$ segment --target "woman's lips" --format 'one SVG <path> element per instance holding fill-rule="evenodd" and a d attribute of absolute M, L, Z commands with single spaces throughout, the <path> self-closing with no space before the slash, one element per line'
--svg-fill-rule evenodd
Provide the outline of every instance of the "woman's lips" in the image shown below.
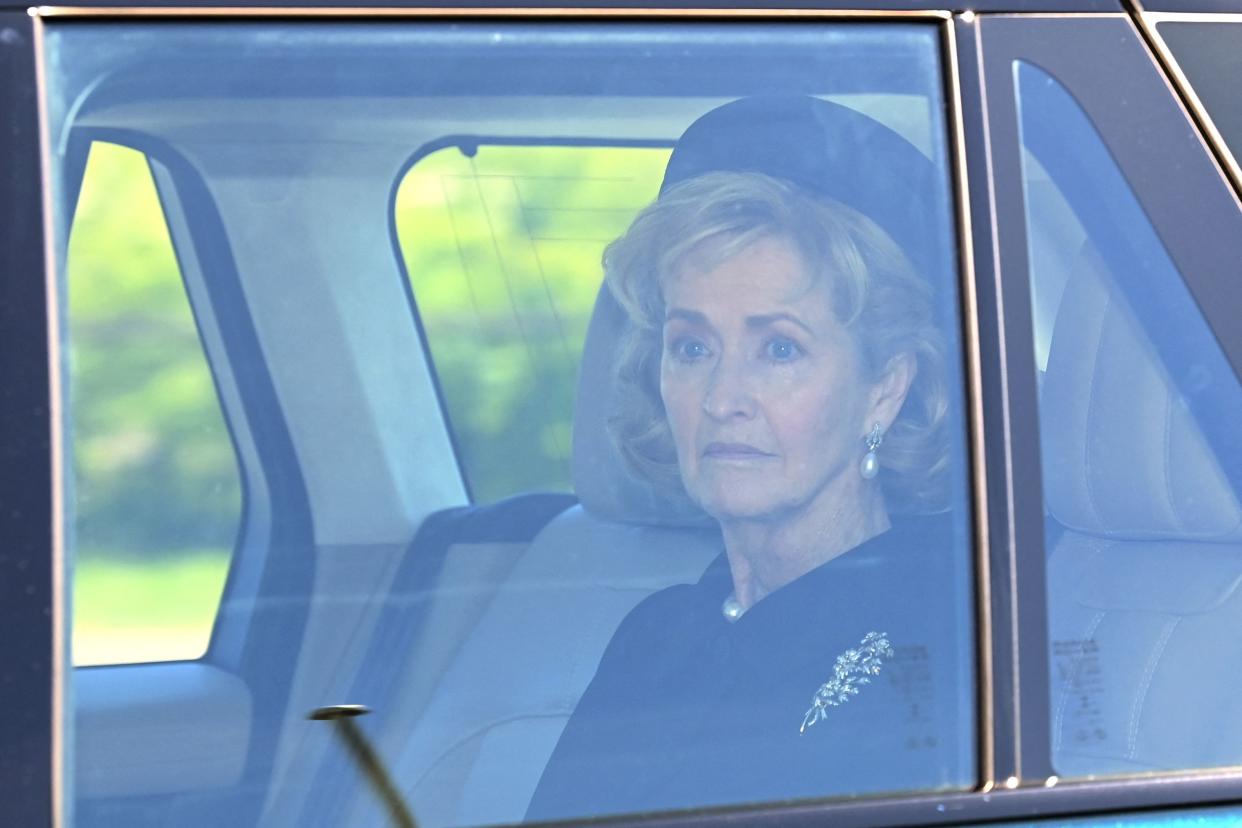
<path fill-rule="evenodd" d="M 702 456 L 707 459 L 745 461 L 750 460 L 760 460 L 774 457 L 775 455 L 747 444 L 741 443 L 711 442 L 702 451 Z"/>

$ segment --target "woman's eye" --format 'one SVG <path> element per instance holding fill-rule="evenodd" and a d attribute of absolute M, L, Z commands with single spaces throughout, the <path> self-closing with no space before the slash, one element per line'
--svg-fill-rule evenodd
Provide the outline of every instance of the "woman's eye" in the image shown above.
<path fill-rule="evenodd" d="M 788 362 L 798 358 L 803 354 L 802 349 L 792 340 L 784 338 L 775 338 L 768 341 L 764 347 L 764 355 L 766 359 L 775 362 Z"/>
<path fill-rule="evenodd" d="M 670 354 L 676 359 L 683 362 L 692 362 L 700 360 L 707 356 L 709 352 L 707 348 L 701 341 L 690 338 L 680 338 L 671 342 L 668 347 Z"/>

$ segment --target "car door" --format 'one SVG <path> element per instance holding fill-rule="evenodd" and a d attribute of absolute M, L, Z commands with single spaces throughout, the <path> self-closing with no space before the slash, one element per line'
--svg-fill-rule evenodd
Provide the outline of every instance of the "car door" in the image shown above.
<path fill-rule="evenodd" d="M 1125 780 L 1156 773 L 1193 772 L 1194 784 L 1225 792 L 1234 758 L 1228 708 L 1194 699 L 1221 683 L 1192 667 L 1200 644 L 1229 658 L 1227 637 L 1232 560 L 1227 513 L 1236 496 L 1233 414 L 1237 404 L 1236 327 L 1221 311 L 1231 307 L 1239 203 L 1229 175 L 1233 161 L 1196 125 L 1194 104 L 1180 104 L 1160 71 L 1160 44 L 1149 39 L 1148 19 L 1084 19 L 1062 28 L 1053 17 L 983 19 L 979 28 L 994 205 L 1000 269 L 996 289 L 1005 306 L 1006 348 L 1036 373 L 1024 376 L 1010 410 L 1025 430 L 1038 416 L 1038 435 L 1015 461 L 1015 485 L 1041 487 L 1040 509 L 1017 513 L 1030 535 L 1016 547 L 1018 637 L 1039 631 L 1048 669 L 1021 692 L 1032 732 L 1048 739 L 1023 740 L 1024 766 L 1089 798 L 1116 783 L 1138 798 L 1156 788 Z M 1192 441 L 1183 449 L 1206 463 L 1181 480 L 1181 437 Z M 1201 577 L 1216 592 L 1190 599 L 1191 583 Z M 1224 512 L 1208 512 L 1216 497 Z"/>
<path fill-rule="evenodd" d="M 662 154 L 684 126 L 724 96 L 801 87 L 825 94 L 893 126 L 939 165 L 931 258 L 945 287 L 939 312 L 955 325 L 947 122 L 939 84 L 943 15 L 913 13 L 888 24 L 843 21 L 796 27 L 776 21 L 740 28 L 693 20 L 662 28 L 625 21 L 534 26 L 508 18 L 442 25 L 433 20 L 237 22 L 47 25 L 49 117 L 57 270 L 66 420 L 65 543 L 74 562 L 73 784 L 72 817 L 83 824 L 341 821 L 370 796 L 323 724 L 306 720 L 309 710 L 363 695 L 374 708 L 378 744 L 405 780 L 416 811 L 428 822 L 519 818 L 542 760 L 524 759 L 487 771 L 507 749 L 545 757 L 566 709 L 637 589 L 528 573 L 563 570 L 580 556 L 513 529 L 479 536 L 497 498 L 569 481 L 531 474 L 540 458 L 516 453 L 531 438 L 477 424 L 480 408 L 565 453 L 564 425 L 503 407 L 515 393 L 568 402 L 543 376 L 573 377 L 573 362 L 558 368 L 569 334 L 540 347 L 536 325 L 582 330 L 600 281 L 592 260 L 617 228 L 590 230 L 605 214 L 630 214 L 652 196 Z M 180 622 L 165 616 L 132 622 L 132 642 L 91 651 L 93 630 L 127 625 L 92 619 L 109 589 L 150 606 L 161 592 L 181 612 L 198 592 L 222 596 L 206 608 L 207 648 L 156 649 Z M 968 502 L 961 463 L 955 465 L 952 625 L 960 642 L 950 669 L 963 690 L 971 684 Z M 510 674 L 495 669 L 534 635 L 552 635 L 539 618 L 561 603 L 581 635 L 526 655 L 554 660 Z M 493 686 L 510 687 L 481 745 L 459 699 Z M 970 786 L 972 727 L 968 714 L 945 748 L 954 756 L 939 785 Z M 643 589 L 693 576 L 702 556 L 654 575 L 613 550 L 614 579 L 645 578 Z M 475 496 L 462 536 L 429 548 L 427 516 L 467 504 L 467 483 Z M 523 309 L 529 295 L 558 291 L 551 263 L 568 255 L 566 292 L 549 315 Z M 614 544 L 590 507 L 555 525 L 591 525 L 599 555 Z M 924 700 L 956 718 L 971 696 L 945 690 Z M 785 46 L 810 57 L 819 43 L 834 46 L 805 66 L 775 60 Z M 648 52 L 641 74 L 616 72 L 635 42 Z M 584 667 L 561 677 L 556 652 L 579 647 Z M 953 446 L 961 454 L 965 428 L 961 405 L 954 404 Z M 496 346 L 511 311 L 520 338 Z M 210 569 L 185 588 L 173 570 Z M 528 359 L 541 386 L 515 379 Z M 516 238 L 500 230 L 514 220 L 531 226 Z M 549 160 L 515 158 L 525 145 Z M 640 151 L 656 159 L 628 173 Z M 740 65 L 721 78 L 724 55 Z M 576 51 L 587 37 L 599 56 Z M 572 192 L 575 166 L 586 188 Z M 486 809 L 471 791 L 487 788 Z"/>
<path fill-rule="evenodd" d="M 712 552 L 690 527 L 619 531 L 570 470 L 574 387 L 599 279 L 598 252 L 656 192 L 667 149 L 693 117 L 732 97 L 794 90 L 840 102 L 893 128 L 937 164 L 937 308 L 952 345 L 954 525 L 949 623 L 958 643 L 954 693 L 927 698 L 959 715 L 942 784 L 854 799 L 830 788 L 809 802 L 748 801 L 629 823 L 940 824 L 1234 800 L 1238 788 L 1230 695 L 1236 451 L 1238 211 L 1227 114 L 1211 120 L 1169 84 L 1181 64 L 1113 3 L 1082 3 L 1078 17 L 999 3 L 966 12 L 677 13 L 670 24 L 625 13 L 413 10 L 369 18 L 355 10 L 249 20 L 243 12 L 5 12 L 0 37 L 7 73 L 0 110 L 15 113 L 5 145 L 16 159 L 0 188 L 16 219 L 0 229 L 6 252 L 3 315 L 5 596 L 5 698 L 18 701 L 0 777 L 14 817 L 25 824 L 382 824 L 382 804 L 326 723 L 305 718 L 323 704 L 365 703 L 375 711 L 361 722 L 422 825 L 514 822 L 613 627 L 641 595 L 697 576 Z"/>

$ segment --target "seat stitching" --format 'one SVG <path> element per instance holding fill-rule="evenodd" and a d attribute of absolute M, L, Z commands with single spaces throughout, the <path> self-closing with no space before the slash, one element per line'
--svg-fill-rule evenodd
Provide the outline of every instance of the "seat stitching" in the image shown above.
<path fill-rule="evenodd" d="M 1174 618 L 1167 624 L 1159 642 L 1149 658 L 1144 675 L 1138 686 L 1133 703 L 1129 722 L 1126 758 L 1132 760 L 1137 749 L 1138 727 L 1139 721 L 1154 675 L 1157 665 L 1161 659 L 1173 632 L 1183 619 L 1179 616 Z"/>
<path fill-rule="evenodd" d="M 460 736 L 441 749 L 433 762 L 427 763 L 425 768 L 407 785 L 402 786 L 407 790 L 413 792 L 422 785 L 443 759 L 473 740 L 486 736 L 496 729 L 516 722 L 562 719 L 568 721 L 574 709 L 570 707 L 559 711 L 535 714 L 521 713 L 492 718 L 467 730 Z"/>

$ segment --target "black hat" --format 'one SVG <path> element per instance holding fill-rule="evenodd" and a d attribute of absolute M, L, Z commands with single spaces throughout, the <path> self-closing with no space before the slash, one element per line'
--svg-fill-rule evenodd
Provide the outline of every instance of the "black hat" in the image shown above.
<path fill-rule="evenodd" d="M 927 276 L 939 265 L 937 251 L 945 239 L 947 228 L 942 222 L 948 202 L 934 164 L 907 140 L 874 119 L 838 104 L 807 96 L 752 96 L 725 104 L 704 114 L 689 126 L 678 141 L 669 160 L 660 192 L 682 181 L 715 171 L 758 172 L 790 182 L 815 195 L 828 196 L 849 206 L 876 222 L 896 241 L 917 268 Z"/>

